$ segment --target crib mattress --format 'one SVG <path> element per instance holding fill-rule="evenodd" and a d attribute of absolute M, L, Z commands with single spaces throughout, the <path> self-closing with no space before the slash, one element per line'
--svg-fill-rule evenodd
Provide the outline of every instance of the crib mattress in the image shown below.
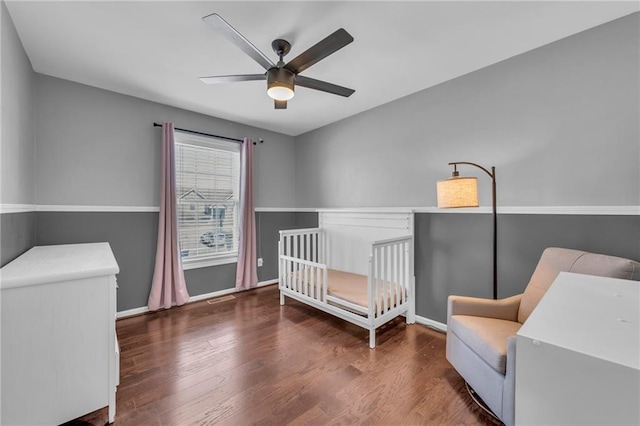
<path fill-rule="evenodd" d="M 332 296 L 360 306 L 366 309 L 369 304 L 369 298 L 367 292 L 367 276 L 337 270 L 327 269 L 328 286 L 327 293 Z M 387 295 L 386 306 L 390 307 L 395 306 L 396 301 L 400 301 L 402 297 L 400 288 L 393 285 L 389 285 Z M 383 305 L 384 296 L 381 295 L 379 302 Z"/>
<path fill-rule="evenodd" d="M 327 293 L 330 295 L 366 308 L 368 307 L 367 280 L 367 276 L 331 269 L 327 269 L 327 282 L 328 280 Z"/>
<path fill-rule="evenodd" d="M 327 294 L 334 297 L 357 305 L 367 309 L 369 302 L 369 298 L 367 292 L 367 276 L 333 269 L 327 269 L 327 279 L 328 283 L 327 290 Z M 402 292 L 400 288 L 389 284 L 388 288 L 386 304 L 391 307 L 395 305 L 397 299 L 398 303 L 402 298 Z M 379 303 L 384 304 L 384 296 L 381 295 Z M 296 273 L 290 273 L 295 280 Z"/>

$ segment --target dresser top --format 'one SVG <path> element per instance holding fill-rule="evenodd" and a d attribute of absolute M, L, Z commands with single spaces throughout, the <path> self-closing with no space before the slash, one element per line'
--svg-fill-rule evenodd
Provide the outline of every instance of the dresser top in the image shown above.
<path fill-rule="evenodd" d="M 34 247 L 0 269 L 0 289 L 6 289 L 32 285 L 118 274 L 119 268 L 108 242 L 98 243 L 58 245 Z"/>
<path fill-rule="evenodd" d="M 640 370 L 640 282 L 635 281 L 561 272 L 517 334 L 517 335 L 577 352 L 592 357 Z"/>

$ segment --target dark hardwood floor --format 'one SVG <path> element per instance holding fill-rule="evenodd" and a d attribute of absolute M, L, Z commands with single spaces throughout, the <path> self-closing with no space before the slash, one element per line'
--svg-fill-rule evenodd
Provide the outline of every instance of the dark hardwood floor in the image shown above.
<path fill-rule="evenodd" d="M 463 381 L 445 359 L 445 334 L 420 325 L 406 325 L 400 317 L 377 331 L 377 349 L 368 349 L 368 331 L 289 299 L 281 308 L 276 285 L 191 304 L 165 311 L 118 320 L 117 329 L 121 351 L 121 377 L 117 395 L 116 425 L 276 425 L 293 424 L 460 425 L 497 424 L 474 403 L 466 392 Z M 70 423 L 76 425 L 104 425 L 107 420 L 107 410 L 103 409 Z"/>

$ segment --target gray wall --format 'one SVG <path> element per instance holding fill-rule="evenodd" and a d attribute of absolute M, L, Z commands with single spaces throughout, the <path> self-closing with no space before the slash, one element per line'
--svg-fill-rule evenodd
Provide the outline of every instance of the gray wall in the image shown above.
<path fill-rule="evenodd" d="M 33 87 L 34 75 L 29 59 L 26 55 L 4 2 L 0 2 L 1 38 L 1 102 L 0 171 L 0 205 L 6 204 L 32 205 L 36 202 L 34 188 L 35 172 L 34 91 Z M 33 246 L 35 242 L 35 215 L 31 212 L 24 213 L 0 213 L 0 267 L 12 260 Z"/>
<path fill-rule="evenodd" d="M 36 197 L 40 205 L 152 206 L 159 206 L 160 183 L 161 129 L 152 126 L 153 122 L 172 121 L 179 127 L 233 137 L 263 138 L 266 142 L 256 146 L 255 167 L 256 207 L 294 207 L 294 137 L 227 121 L 56 78 L 38 74 L 36 80 L 37 123 L 36 127 L 37 161 Z"/>
<path fill-rule="evenodd" d="M 29 60 L 24 50 L 4 2 L 0 4 L 1 25 L 1 83 L 2 87 L 1 110 L 2 117 L 1 136 L 1 163 L 2 175 L 0 187 L 0 204 L 35 204 L 34 186 L 35 172 L 35 139 L 34 126 L 35 122 L 34 99 L 34 74 Z"/>
<path fill-rule="evenodd" d="M 449 294 L 455 294 L 488 298 L 492 298 L 492 217 L 488 214 L 417 213 L 415 217 L 416 299 L 416 314 L 439 322 L 446 323 L 446 301 Z M 498 216 L 498 297 L 502 298 L 521 293 L 525 288 L 543 250 L 547 247 L 563 247 L 640 260 L 640 216 L 562 215 L 546 215 L 507 214 Z"/>
<path fill-rule="evenodd" d="M 296 197 L 297 207 L 431 206 L 435 204 L 435 182 L 450 176 L 449 161 L 470 161 L 497 168 L 499 204 L 503 206 L 531 206 L 640 205 L 639 83 L 640 15 L 636 13 L 521 55 L 300 136 L 296 140 Z M 490 205 L 489 178 L 483 174 L 479 176 L 481 204 Z M 460 173 L 478 176 L 480 170 L 463 166 Z"/>
<path fill-rule="evenodd" d="M 23 213 L 6 213 L 0 214 L 0 268 L 22 254 L 36 244 L 36 216 L 35 212 L 25 212 Z"/>

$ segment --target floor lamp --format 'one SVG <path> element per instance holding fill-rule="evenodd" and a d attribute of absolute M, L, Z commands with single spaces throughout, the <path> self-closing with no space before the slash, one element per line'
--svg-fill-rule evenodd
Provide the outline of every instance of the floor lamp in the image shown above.
<path fill-rule="evenodd" d="M 455 166 L 451 178 L 437 182 L 437 204 L 439 208 L 479 207 L 478 200 L 477 177 L 460 177 L 456 167 L 459 165 L 469 165 L 474 166 L 482 170 L 490 176 L 492 180 L 492 202 L 493 224 L 493 299 L 497 299 L 497 222 L 496 199 L 496 182 L 495 167 L 491 167 L 491 171 L 477 164 L 469 162 L 451 162 L 447 164 Z"/>

